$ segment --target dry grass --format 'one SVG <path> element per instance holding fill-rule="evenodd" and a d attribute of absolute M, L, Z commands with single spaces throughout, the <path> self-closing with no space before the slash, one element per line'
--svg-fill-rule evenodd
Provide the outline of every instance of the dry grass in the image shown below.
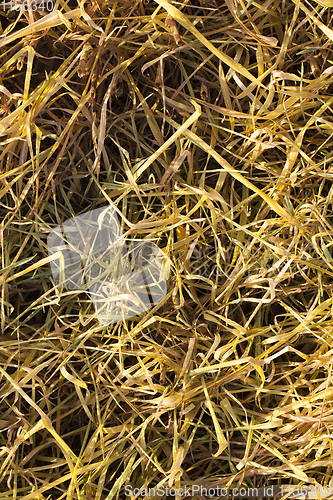
<path fill-rule="evenodd" d="M 1 330 L 0 345 L 0 500 L 57 499 L 125 499 L 125 485 L 142 488 L 200 485 L 207 487 L 332 486 L 333 449 L 332 322 L 333 232 L 332 223 L 333 67 L 331 22 L 333 1 L 293 1 L 194 0 L 169 3 L 165 0 L 77 1 L 55 0 L 53 12 L 13 10 L 2 3 L 0 49 L 0 145 Z M 166 299 L 143 315 L 103 329 L 93 317 L 93 306 L 85 292 L 58 290 L 53 281 L 46 243 L 48 232 L 69 218 L 112 202 L 122 218 L 122 231 L 133 238 L 152 238 L 172 261 Z"/>

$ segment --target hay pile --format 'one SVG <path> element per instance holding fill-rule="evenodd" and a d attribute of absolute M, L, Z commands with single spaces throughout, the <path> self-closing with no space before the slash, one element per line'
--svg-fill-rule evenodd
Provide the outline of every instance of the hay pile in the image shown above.
<path fill-rule="evenodd" d="M 290 498 L 290 488 L 313 488 L 308 498 L 316 498 L 316 488 L 327 488 L 321 497 L 332 495 L 332 437 L 333 418 L 332 355 L 333 335 L 332 306 L 332 182 L 333 106 L 332 1 L 302 1 L 183 0 L 64 1 L 2 2 L 0 49 L 0 241 L 1 245 L 0 430 L 0 500 L 84 499 L 143 498 L 145 488 L 160 488 L 163 498 L 174 497 L 171 489 L 197 486 L 229 489 L 226 498 L 232 498 L 232 488 L 263 488 L 273 485 Z M 172 261 L 165 300 L 140 316 L 102 329 L 93 316 L 93 305 L 86 292 L 59 290 L 53 282 L 46 241 L 51 230 L 71 217 L 112 203 L 122 215 L 122 230 L 128 237 L 155 241 Z M 218 494 L 192 494 L 193 499 L 218 498 Z"/>

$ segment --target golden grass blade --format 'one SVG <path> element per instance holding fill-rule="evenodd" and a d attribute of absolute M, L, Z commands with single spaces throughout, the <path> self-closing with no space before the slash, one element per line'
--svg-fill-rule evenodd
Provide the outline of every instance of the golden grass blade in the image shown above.
<path fill-rule="evenodd" d="M 166 0 L 154 0 L 165 9 L 173 19 L 193 34 L 197 40 L 198 40 L 206 47 L 219 59 L 233 69 L 241 74 L 252 82 L 259 86 L 263 86 L 261 82 L 252 75 L 240 64 L 236 62 L 228 56 L 220 51 L 199 32 L 195 27 L 181 11 L 171 4 Z"/>
<path fill-rule="evenodd" d="M 271 208 L 273 210 L 284 219 L 301 230 L 303 229 L 302 224 L 279 204 L 265 193 L 259 189 L 241 174 L 230 166 L 231 165 L 220 155 L 214 150 L 197 135 L 191 131 L 183 128 L 182 133 L 205 152 L 210 154 L 222 167 L 227 172 L 233 177 L 251 190 L 259 195 Z M 179 125 L 172 120 L 169 122 L 179 131 L 180 129 Z"/>
<path fill-rule="evenodd" d="M 148 167 L 163 153 L 175 142 L 175 140 L 188 130 L 191 125 L 196 122 L 199 117 L 201 113 L 201 108 L 193 100 L 193 104 L 195 108 L 195 112 L 190 116 L 166 142 L 139 167 L 138 169 L 134 171 L 133 176 L 134 180 L 137 180 Z"/>
<path fill-rule="evenodd" d="M 71 25 L 68 20 L 69 19 L 74 18 L 80 14 L 80 9 L 76 9 L 65 15 L 58 11 L 52 12 L 46 16 L 39 20 L 16 32 L 11 35 L 3 37 L 3 40 L 0 39 L 0 48 L 6 45 L 19 38 L 23 38 L 30 35 L 37 33 L 42 30 L 57 26 L 61 24 L 65 24 L 68 29 L 71 29 Z"/>
<path fill-rule="evenodd" d="M 210 412 L 213 422 L 219 447 L 218 450 L 213 456 L 217 457 L 218 456 L 228 447 L 228 442 L 224 435 L 219 422 L 217 418 L 206 386 L 204 378 L 202 376 L 201 381 L 206 399 L 206 404 Z"/>
<path fill-rule="evenodd" d="M 63 255 L 61 251 L 55 253 L 51 256 L 45 258 L 14 275 L 7 279 L 6 281 L 9 282 L 28 273 L 37 269 L 42 266 L 51 262 L 58 259 L 63 262 Z M 1 285 L 1 281 L 0 279 L 0 283 Z M 4 281 L 3 277 L 2 280 Z"/>
<path fill-rule="evenodd" d="M 65 378 L 72 383 L 77 386 L 82 388 L 88 390 L 86 383 L 76 378 L 67 371 L 64 365 L 63 364 L 60 368 L 60 371 L 64 378 Z"/>
<path fill-rule="evenodd" d="M 10 383 L 15 389 L 39 414 L 41 418 L 43 425 L 52 435 L 63 451 L 66 459 L 75 461 L 73 462 L 78 464 L 79 460 L 78 459 L 71 449 L 65 442 L 58 434 L 53 427 L 50 419 L 38 406 L 22 389 L 19 384 L 16 383 L 9 374 L 6 373 L 4 369 L 0 366 L 0 372 Z M 71 463 L 69 460 L 69 466 Z"/>
<path fill-rule="evenodd" d="M 333 30 L 326 25 L 321 21 L 318 18 L 315 14 L 311 11 L 301 2 L 299 2 L 299 6 L 300 8 L 308 17 L 332 42 L 333 40 Z M 295 3 L 299 1 L 297 0 L 291 0 Z M 314 0 L 318 3 L 319 3 L 318 0 Z M 326 3 L 324 1 L 322 5 Z M 324 6 L 328 7 L 328 4 Z"/>
<path fill-rule="evenodd" d="M 126 483 L 127 479 L 129 476 L 131 472 L 133 464 L 135 460 L 137 453 L 138 452 L 133 451 L 129 459 L 125 469 L 123 473 L 121 475 L 115 482 L 110 492 L 106 498 L 106 500 L 112 500 L 112 498 L 116 495 L 118 491 L 124 483 Z"/>

